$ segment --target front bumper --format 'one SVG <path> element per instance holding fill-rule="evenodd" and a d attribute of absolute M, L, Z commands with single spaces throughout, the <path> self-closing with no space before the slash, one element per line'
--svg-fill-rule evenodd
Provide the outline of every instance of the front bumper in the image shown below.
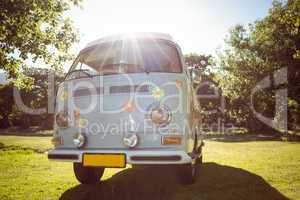
<path fill-rule="evenodd" d="M 53 160 L 59 161 L 76 162 L 82 162 L 82 158 L 84 153 L 94 153 L 109 154 L 124 153 L 126 156 L 126 163 L 129 164 L 178 164 L 191 163 L 192 161 L 191 157 L 184 151 L 174 150 L 170 151 L 146 150 L 71 150 L 59 149 L 55 149 L 48 152 L 48 159 Z"/>

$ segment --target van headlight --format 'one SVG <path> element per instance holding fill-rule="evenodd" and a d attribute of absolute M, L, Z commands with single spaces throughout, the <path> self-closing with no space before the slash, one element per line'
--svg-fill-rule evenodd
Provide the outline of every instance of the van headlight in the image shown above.
<path fill-rule="evenodd" d="M 157 125 L 162 127 L 168 125 L 171 120 L 171 112 L 169 108 L 165 105 L 158 105 L 150 107 L 148 114 L 148 116 L 151 120 L 153 123 L 157 124 Z"/>
<path fill-rule="evenodd" d="M 80 148 L 84 146 L 86 142 L 86 138 L 83 134 L 79 133 L 78 133 L 74 135 L 73 138 L 73 144 L 78 148 Z"/>
<path fill-rule="evenodd" d="M 55 118 L 56 122 L 57 125 L 62 128 L 65 128 L 69 126 L 69 120 L 70 122 L 68 115 L 68 113 L 66 112 L 62 112 L 64 111 L 57 113 Z"/>

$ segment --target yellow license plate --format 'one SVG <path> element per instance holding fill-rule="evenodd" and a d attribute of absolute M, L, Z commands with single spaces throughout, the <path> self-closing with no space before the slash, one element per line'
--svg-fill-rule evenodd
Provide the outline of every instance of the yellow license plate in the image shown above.
<path fill-rule="evenodd" d="M 101 167 L 111 167 L 122 168 L 126 166 L 126 155 L 124 154 L 83 154 L 83 164 L 84 166 Z"/>

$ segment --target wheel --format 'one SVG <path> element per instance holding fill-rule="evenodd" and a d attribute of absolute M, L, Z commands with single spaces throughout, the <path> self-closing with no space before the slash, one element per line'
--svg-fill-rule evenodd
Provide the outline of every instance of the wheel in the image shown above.
<path fill-rule="evenodd" d="M 178 171 L 179 179 L 182 184 L 190 184 L 194 183 L 196 179 L 197 169 L 196 165 L 192 163 L 188 163 L 190 164 L 183 164 L 178 167 Z"/>
<path fill-rule="evenodd" d="M 83 163 L 73 163 L 73 167 L 75 176 L 78 181 L 83 184 L 94 184 L 100 181 L 101 176 L 102 177 L 105 168 L 97 167 L 85 167 L 81 164 Z"/>
<path fill-rule="evenodd" d="M 198 168 L 203 162 L 203 157 L 201 154 L 201 156 L 196 158 L 194 161 L 194 163 L 185 164 L 181 165 L 178 167 L 178 171 L 179 179 L 182 184 L 193 184 L 196 180 Z"/>

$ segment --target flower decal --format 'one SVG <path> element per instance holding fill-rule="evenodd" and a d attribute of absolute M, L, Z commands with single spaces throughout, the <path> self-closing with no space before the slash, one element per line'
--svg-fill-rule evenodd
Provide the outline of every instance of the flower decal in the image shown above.
<path fill-rule="evenodd" d="M 74 110 L 74 115 L 75 119 L 76 119 L 80 118 L 80 111 L 76 110 Z"/>
<path fill-rule="evenodd" d="M 179 90 L 182 86 L 183 82 L 180 80 L 176 80 L 176 86 Z"/>
<path fill-rule="evenodd" d="M 65 101 L 68 97 L 68 92 L 66 91 L 64 91 L 60 94 L 59 98 L 61 101 Z"/>
<path fill-rule="evenodd" d="M 159 100 L 164 97 L 165 93 L 164 90 L 158 87 L 154 87 L 151 92 L 152 96 L 156 99 Z"/>
<path fill-rule="evenodd" d="M 85 128 L 87 126 L 88 122 L 88 120 L 84 118 L 81 117 L 77 119 L 76 122 L 76 126 L 79 128 Z"/>
<path fill-rule="evenodd" d="M 135 109 L 136 108 L 134 102 L 130 101 L 126 101 L 123 105 L 123 109 L 127 112 L 133 112 Z"/>

